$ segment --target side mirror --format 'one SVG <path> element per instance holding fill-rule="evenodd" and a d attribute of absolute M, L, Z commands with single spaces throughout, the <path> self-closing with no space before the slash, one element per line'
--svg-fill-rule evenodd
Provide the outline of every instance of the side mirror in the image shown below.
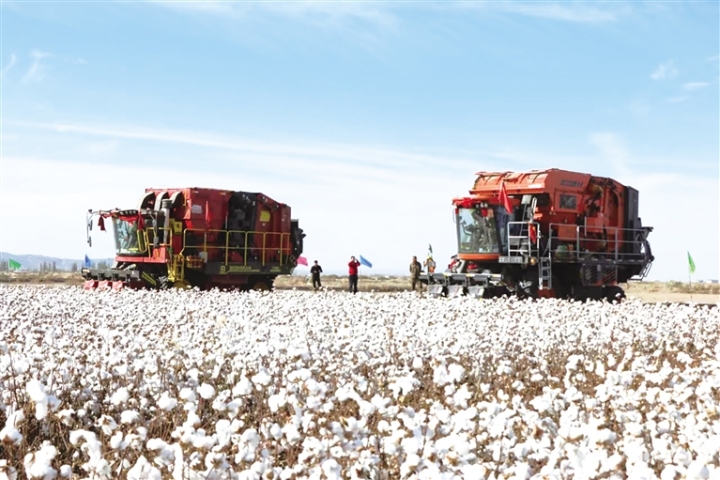
<path fill-rule="evenodd" d="M 87 242 L 89 247 L 92 247 L 92 241 L 91 237 L 88 237 L 88 238 Z"/>

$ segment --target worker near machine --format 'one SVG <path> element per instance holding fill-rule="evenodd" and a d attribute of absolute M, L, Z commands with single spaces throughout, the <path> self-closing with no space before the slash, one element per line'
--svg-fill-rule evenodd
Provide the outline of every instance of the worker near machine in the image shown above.
<path fill-rule="evenodd" d="M 428 255 L 428 256 L 423 265 L 428 268 L 428 272 L 429 274 L 433 274 L 435 270 L 436 266 L 436 264 L 434 260 L 431 255 Z"/>
<path fill-rule="evenodd" d="M 409 269 L 410 270 L 411 284 L 412 290 L 415 291 L 416 287 L 419 283 L 419 277 L 422 270 L 422 265 L 418 261 L 416 256 L 413 256 Z"/>
<path fill-rule="evenodd" d="M 315 291 L 322 286 L 321 283 L 320 274 L 322 273 L 322 269 L 317 260 L 315 260 L 313 265 L 310 270 L 312 277 L 313 287 Z"/>
<path fill-rule="evenodd" d="M 357 261 L 355 257 L 351 255 L 351 259 L 348 264 L 349 270 L 349 291 L 353 293 L 353 294 L 357 293 L 358 289 L 358 267 L 361 265 L 359 261 Z"/>

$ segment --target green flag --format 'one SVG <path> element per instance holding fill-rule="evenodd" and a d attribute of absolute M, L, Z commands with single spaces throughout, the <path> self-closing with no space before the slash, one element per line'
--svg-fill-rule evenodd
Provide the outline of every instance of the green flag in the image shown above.
<path fill-rule="evenodd" d="M 12 259 L 9 259 L 8 264 L 9 268 L 15 270 L 19 269 L 21 268 L 21 264 L 16 261 Z"/>
<path fill-rule="evenodd" d="M 687 253 L 688 259 L 689 269 L 690 273 L 694 273 L 695 271 L 695 264 L 689 252 Z"/>

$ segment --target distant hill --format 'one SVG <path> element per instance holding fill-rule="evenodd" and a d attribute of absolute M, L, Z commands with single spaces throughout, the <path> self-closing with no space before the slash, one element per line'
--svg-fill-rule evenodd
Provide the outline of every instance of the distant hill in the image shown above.
<path fill-rule="evenodd" d="M 37 255 L 18 255 L 5 252 L 0 252 L 0 264 L 4 265 L 11 259 L 21 264 L 21 271 L 29 271 L 40 270 L 43 263 L 50 265 L 54 263 L 57 270 L 62 271 L 71 271 L 74 263 L 78 269 L 82 268 L 84 264 L 84 259 L 67 259 Z M 111 258 L 97 259 L 91 258 L 94 265 L 104 262 L 110 265 L 115 261 Z"/>

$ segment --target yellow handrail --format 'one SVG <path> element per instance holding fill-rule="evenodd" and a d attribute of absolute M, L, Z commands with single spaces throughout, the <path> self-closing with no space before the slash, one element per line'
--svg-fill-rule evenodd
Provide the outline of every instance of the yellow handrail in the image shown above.
<path fill-rule="evenodd" d="M 243 258 L 243 265 L 247 265 L 248 253 L 255 251 L 260 250 L 261 254 L 261 265 L 266 265 L 268 251 L 272 250 L 278 253 L 280 266 L 290 257 L 292 247 L 290 244 L 290 234 L 282 232 L 271 232 L 228 230 L 185 229 L 183 233 L 183 242 L 180 254 L 184 256 L 186 248 L 201 248 L 207 259 L 208 250 L 215 250 L 220 249 L 224 250 L 224 263 L 226 266 L 230 263 L 229 258 L 230 251 L 241 250 Z M 217 233 L 218 238 L 225 237 L 224 245 L 208 245 L 207 240 L 207 236 L 212 233 Z M 244 236 L 244 246 L 231 246 L 231 235 L 237 235 L 239 234 Z M 251 235 L 262 235 L 261 247 L 249 246 L 249 240 Z M 188 233 L 202 234 L 202 243 L 194 244 L 188 242 Z M 279 236 L 279 246 L 270 249 L 268 246 L 268 236 Z"/>

